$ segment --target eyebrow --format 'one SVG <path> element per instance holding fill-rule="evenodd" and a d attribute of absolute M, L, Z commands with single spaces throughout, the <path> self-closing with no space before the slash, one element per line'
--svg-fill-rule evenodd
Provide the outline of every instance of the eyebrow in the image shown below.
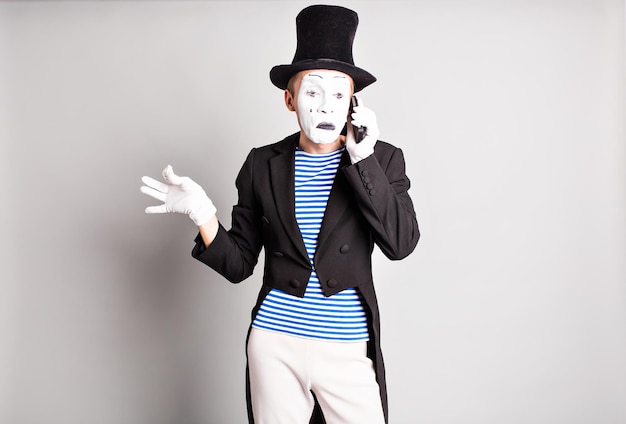
<path fill-rule="evenodd" d="M 320 74 L 309 73 L 311 74 L 307 74 L 307 76 L 316 77 L 323 79 L 323 76 L 319 75 Z M 344 78 L 345 80 L 345 76 L 341 75 L 336 75 L 332 78 Z"/>

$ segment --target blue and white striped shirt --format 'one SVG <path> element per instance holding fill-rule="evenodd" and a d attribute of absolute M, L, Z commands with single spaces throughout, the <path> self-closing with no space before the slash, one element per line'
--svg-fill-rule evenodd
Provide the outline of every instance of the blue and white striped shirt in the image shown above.
<path fill-rule="evenodd" d="M 309 338 L 336 341 L 368 341 L 367 321 L 360 295 L 356 289 L 350 288 L 329 297 L 324 297 L 315 269 L 313 269 L 303 298 L 296 297 L 276 289 L 272 289 L 263 302 L 252 326 L 256 328 Z M 337 170 L 344 148 L 328 154 L 309 154 L 297 148 L 295 156 L 295 214 L 312 267 L 317 244 L 317 238 Z"/>

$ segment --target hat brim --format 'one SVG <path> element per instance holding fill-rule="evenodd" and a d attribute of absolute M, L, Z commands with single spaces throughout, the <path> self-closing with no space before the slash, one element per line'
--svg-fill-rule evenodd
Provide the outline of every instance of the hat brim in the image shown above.
<path fill-rule="evenodd" d="M 348 75 L 353 79 L 354 85 L 354 92 L 358 92 L 369 85 L 375 82 L 376 78 L 368 72 L 360 68 L 348 63 L 331 59 L 313 59 L 296 62 L 291 64 L 274 66 L 270 71 L 270 79 L 275 86 L 281 89 L 286 89 L 290 78 L 295 74 L 303 70 L 316 69 L 327 69 L 342 72 Z"/>

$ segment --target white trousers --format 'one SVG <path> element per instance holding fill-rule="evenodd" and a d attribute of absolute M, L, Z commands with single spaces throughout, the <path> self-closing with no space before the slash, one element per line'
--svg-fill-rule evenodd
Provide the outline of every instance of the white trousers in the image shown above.
<path fill-rule="evenodd" d="M 366 342 L 334 342 L 311 340 L 252 328 L 247 348 L 252 406 L 255 424 L 308 424 L 314 405 L 313 391 L 321 407 L 327 424 L 385 424 L 379 389 L 372 361 L 366 356 Z"/>

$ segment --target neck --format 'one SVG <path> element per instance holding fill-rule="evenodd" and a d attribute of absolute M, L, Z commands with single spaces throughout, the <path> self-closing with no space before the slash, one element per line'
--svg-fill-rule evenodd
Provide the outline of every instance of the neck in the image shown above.
<path fill-rule="evenodd" d="M 339 138 L 332 143 L 324 144 L 316 143 L 312 141 L 301 131 L 299 141 L 299 148 L 303 150 L 304 152 L 312 154 L 319 154 L 330 153 L 340 149 L 343 143 L 343 136 L 339 136 Z"/>

